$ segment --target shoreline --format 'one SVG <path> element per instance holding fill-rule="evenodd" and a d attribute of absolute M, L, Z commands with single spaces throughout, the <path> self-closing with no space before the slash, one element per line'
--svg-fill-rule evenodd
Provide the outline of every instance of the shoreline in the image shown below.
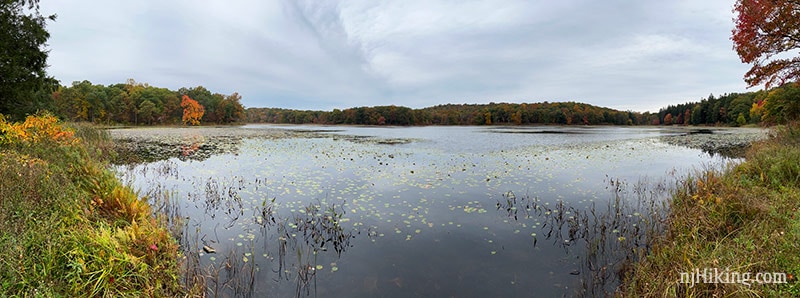
<path fill-rule="evenodd" d="M 742 163 L 726 169 L 701 171 L 677 185 L 669 203 L 669 216 L 664 224 L 666 232 L 658 236 L 641 261 L 633 264 L 616 293 L 617 296 L 646 297 L 655 296 L 677 296 L 698 297 L 702 296 L 799 297 L 800 289 L 797 276 L 800 272 L 800 251 L 797 245 L 800 241 L 800 183 L 797 178 L 800 171 L 800 127 L 791 125 L 769 129 L 768 137 L 747 146 Z M 739 280 L 724 282 L 710 279 L 688 284 L 682 276 L 709 269 L 747 274 L 749 278 L 765 272 L 781 277 L 770 283 L 755 283 L 751 280 Z M 696 140 L 677 138 L 681 141 L 691 142 Z"/>
<path fill-rule="evenodd" d="M 767 139 L 772 133 L 770 129 L 758 128 L 714 128 L 687 127 L 675 130 L 681 134 L 659 137 L 660 140 L 669 144 L 698 149 L 711 154 L 720 154 L 724 156 L 740 158 L 744 156 L 745 151 L 755 142 Z"/>

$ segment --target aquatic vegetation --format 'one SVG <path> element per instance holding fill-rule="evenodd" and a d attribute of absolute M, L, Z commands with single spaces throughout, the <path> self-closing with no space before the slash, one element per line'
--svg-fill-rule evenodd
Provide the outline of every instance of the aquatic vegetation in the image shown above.
<path fill-rule="evenodd" d="M 608 179 L 609 199 L 605 200 L 604 207 L 593 201 L 589 206 L 560 201 L 550 205 L 538 198 L 526 196 L 518 197 L 512 192 L 505 193 L 497 202 L 497 210 L 511 219 L 518 227 L 523 227 L 527 224 L 538 228 L 541 233 L 531 232 L 533 247 L 539 246 L 539 239 L 548 240 L 553 246 L 562 248 L 567 254 L 576 255 L 580 261 L 569 274 L 579 276 L 580 286 L 572 294 L 582 296 L 605 296 L 613 294 L 629 272 L 631 266 L 645 256 L 664 229 L 664 222 L 668 213 L 667 200 L 670 194 L 669 183 L 677 183 L 672 176 L 655 183 L 643 179 L 632 185 L 618 179 Z"/>
<path fill-rule="evenodd" d="M 183 221 L 181 247 L 187 259 L 187 282 L 204 283 L 209 295 L 224 295 L 269 293 L 275 295 L 376 295 L 400 289 L 448 296 L 469 289 L 469 295 L 516 296 L 532 292 L 532 285 L 522 280 L 546 280 L 554 285 L 545 291 L 556 296 L 579 288 L 598 293 L 610 292 L 631 261 L 648 249 L 652 228 L 659 224 L 647 210 L 658 206 L 635 202 L 651 195 L 660 198 L 666 188 L 654 182 L 651 190 L 623 182 L 611 188 L 609 181 L 639 181 L 643 175 L 663 176 L 666 169 L 689 167 L 702 161 L 724 162 L 694 150 L 658 142 L 658 132 L 649 130 L 621 133 L 601 128 L 585 129 L 578 134 L 501 134 L 477 128 L 409 128 L 380 130 L 361 128 L 341 131 L 275 135 L 243 138 L 235 150 L 201 159 L 183 159 L 176 155 L 162 161 L 116 167 L 121 178 L 148 195 L 167 192 L 176 202 Z M 388 145 L 375 140 L 385 139 L 413 139 L 411 143 Z M 477 137 L 486 138 L 486 143 L 474 145 Z"/>

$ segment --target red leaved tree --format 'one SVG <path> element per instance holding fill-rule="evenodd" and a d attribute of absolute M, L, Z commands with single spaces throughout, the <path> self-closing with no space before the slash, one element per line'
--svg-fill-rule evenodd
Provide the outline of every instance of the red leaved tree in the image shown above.
<path fill-rule="evenodd" d="M 668 113 L 664 118 L 663 124 L 666 125 L 672 125 L 673 123 L 673 118 L 671 113 Z"/>
<path fill-rule="evenodd" d="M 753 64 L 751 68 L 745 75 L 744 79 L 750 87 L 756 86 L 764 83 L 767 88 L 793 80 L 800 81 L 800 57 L 787 57 L 786 53 L 792 50 L 800 48 L 800 0 L 737 0 L 733 10 L 736 15 L 734 19 L 735 25 L 732 38 L 735 48 L 743 63 Z"/>
<path fill-rule="evenodd" d="M 195 125 L 199 125 L 200 121 L 203 116 L 205 112 L 204 107 L 197 102 L 186 95 L 183 95 L 181 103 L 181 107 L 184 109 L 183 114 L 182 120 L 184 124 Z"/>

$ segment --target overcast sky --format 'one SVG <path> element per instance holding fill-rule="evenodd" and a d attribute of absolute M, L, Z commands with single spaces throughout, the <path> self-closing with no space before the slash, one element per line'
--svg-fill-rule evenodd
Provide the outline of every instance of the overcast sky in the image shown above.
<path fill-rule="evenodd" d="M 698 100 L 711 94 L 748 91 L 742 77 L 749 67 L 740 62 L 730 42 L 733 0 L 507 0 L 465 1 L 444 0 L 350 1 L 316 0 L 231 0 L 225 1 L 141 0 L 135 1 L 63 0 L 41 2 L 43 14 L 57 13 L 58 20 L 49 24 L 49 73 L 66 85 L 83 80 L 105 85 L 124 82 L 128 78 L 171 89 L 201 85 L 216 93 L 240 92 L 245 107 L 273 107 L 328 110 L 338 108 L 395 104 L 417 108 L 449 103 L 576 101 L 623 110 L 655 111 L 666 105 Z"/>

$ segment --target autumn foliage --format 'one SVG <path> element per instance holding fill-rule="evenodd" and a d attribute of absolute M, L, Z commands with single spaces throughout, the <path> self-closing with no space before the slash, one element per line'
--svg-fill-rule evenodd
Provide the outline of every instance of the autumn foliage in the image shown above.
<path fill-rule="evenodd" d="M 752 65 L 751 69 L 746 73 L 744 79 L 751 87 L 764 83 L 767 87 L 779 85 L 792 80 L 800 80 L 800 57 L 786 57 L 786 53 L 800 47 L 800 1 L 784 0 L 737 0 L 733 10 L 736 15 L 734 19 L 735 25 L 732 38 L 734 47 L 742 61 Z"/>
<path fill-rule="evenodd" d="M 74 131 L 61 125 L 56 117 L 48 114 L 29 116 L 22 123 L 8 122 L 0 113 L 0 145 L 16 144 L 27 145 L 43 142 L 52 142 L 58 145 L 74 145 L 80 140 L 74 136 Z"/>
<path fill-rule="evenodd" d="M 183 108 L 183 115 L 182 120 L 184 124 L 193 125 L 199 125 L 202 118 L 205 112 L 205 108 L 196 101 L 192 99 L 187 95 L 183 95 L 181 103 L 181 107 Z"/>
<path fill-rule="evenodd" d="M 179 280 L 178 245 L 167 227 L 167 217 L 153 210 L 147 198 L 138 196 L 134 189 L 121 182 L 105 161 L 95 155 L 101 142 L 109 141 L 108 136 L 92 127 L 79 124 L 66 125 L 48 112 L 27 116 L 23 122 L 9 121 L 0 113 L 0 216 L 4 235 L 0 239 L 0 277 L 3 282 L 0 292 L 0 297 L 24 297 L 32 293 L 45 297 L 166 297 L 187 296 Z"/>

